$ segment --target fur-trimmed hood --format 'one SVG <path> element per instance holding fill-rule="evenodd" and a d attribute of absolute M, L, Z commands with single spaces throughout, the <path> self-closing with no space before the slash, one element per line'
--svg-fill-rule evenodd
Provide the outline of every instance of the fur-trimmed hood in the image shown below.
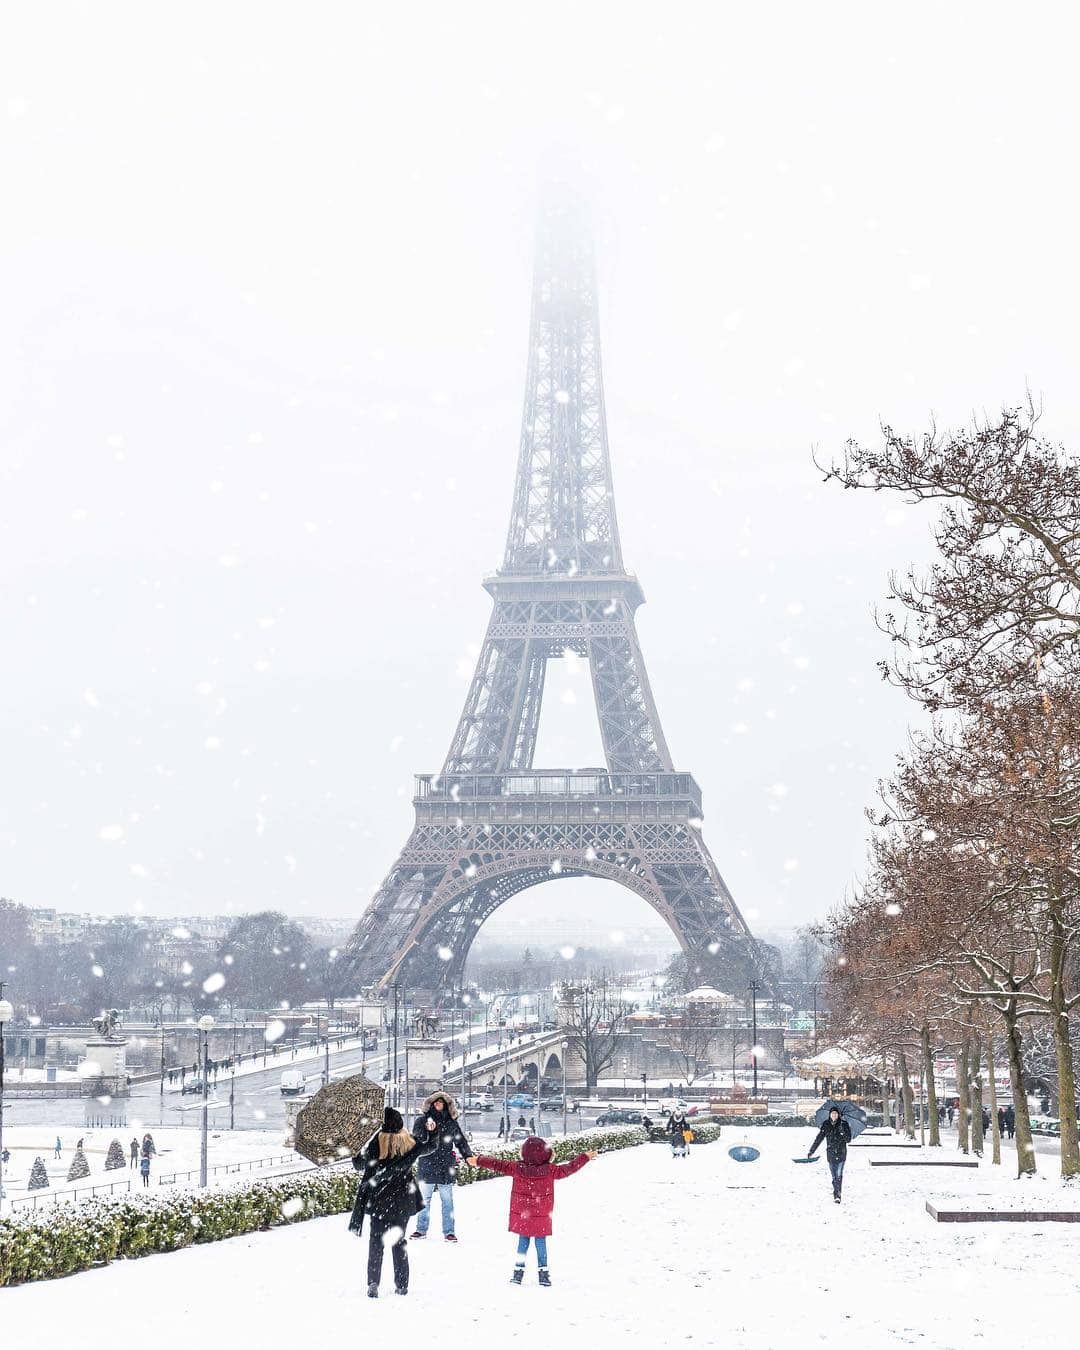
<path fill-rule="evenodd" d="M 447 1113 L 452 1120 L 457 1120 L 459 1113 L 455 1097 L 448 1091 L 441 1089 L 432 1093 L 423 1100 L 419 1113 L 423 1115 L 431 1111 L 435 1101 L 441 1098 L 446 1103 Z"/>

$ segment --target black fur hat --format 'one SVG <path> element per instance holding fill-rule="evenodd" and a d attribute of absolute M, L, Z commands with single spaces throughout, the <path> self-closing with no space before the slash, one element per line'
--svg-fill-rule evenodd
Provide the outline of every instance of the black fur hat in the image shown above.
<path fill-rule="evenodd" d="M 391 1107 L 386 1107 L 384 1111 L 382 1127 L 382 1131 L 386 1133 L 398 1133 L 404 1129 L 404 1123 L 402 1115 L 395 1109 Z"/>

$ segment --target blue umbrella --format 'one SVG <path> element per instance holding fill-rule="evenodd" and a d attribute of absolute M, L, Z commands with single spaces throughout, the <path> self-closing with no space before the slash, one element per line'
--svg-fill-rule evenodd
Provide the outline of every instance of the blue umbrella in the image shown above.
<path fill-rule="evenodd" d="M 728 1156 L 738 1162 L 752 1162 L 757 1160 L 760 1155 L 760 1151 L 752 1146 L 744 1145 L 732 1147 L 728 1152 Z"/>
<path fill-rule="evenodd" d="M 820 1128 L 828 1119 L 832 1110 L 836 1109 L 839 1113 L 841 1118 L 847 1122 L 851 1132 L 851 1136 L 853 1140 L 867 1127 L 866 1112 L 854 1103 L 846 1100 L 839 1100 L 829 1099 L 816 1111 L 812 1122 Z"/>

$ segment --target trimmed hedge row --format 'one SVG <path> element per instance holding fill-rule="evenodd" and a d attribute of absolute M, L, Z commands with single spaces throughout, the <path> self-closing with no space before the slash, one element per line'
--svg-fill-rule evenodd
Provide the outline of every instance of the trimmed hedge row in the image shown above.
<path fill-rule="evenodd" d="M 130 1259 L 348 1211 L 354 1200 L 358 1176 L 350 1166 L 291 1177 L 247 1181 L 204 1192 L 169 1189 L 163 1193 L 97 1197 L 79 1204 L 61 1203 L 0 1220 L 0 1286 L 63 1276 L 125 1258 Z M 590 1149 L 605 1152 L 645 1143 L 644 1131 L 639 1127 L 617 1127 L 586 1132 L 551 1141 L 556 1162 Z M 462 1167 L 457 1177 L 461 1185 L 498 1175 L 481 1169 Z M 516 1160 L 519 1149 L 502 1149 L 492 1155 Z"/>
<path fill-rule="evenodd" d="M 585 1131 L 556 1140 L 548 1140 L 552 1150 L 553 1162 L 565 1162 L 585 1151 L 594 1150 L 599 1153 L 640 1145 L 646 1142 L 644 1130 L 639 1126 L 614 1126 Z M 463 1166 L 458 1169 L 457 1183 L 463 1185 L 492 1178 L 499 1175 L 486 1169 Z M 497 1149 L 482 1149 L 487 1156 L 503 1160 L 517 1161 L 520 1157 L 520 1148 L 511 1146 Z"/>

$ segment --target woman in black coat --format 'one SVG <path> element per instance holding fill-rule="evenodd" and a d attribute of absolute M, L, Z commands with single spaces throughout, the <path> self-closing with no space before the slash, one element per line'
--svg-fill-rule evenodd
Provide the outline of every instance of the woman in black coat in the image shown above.
<path fill-rule="evenodd" d="M 841 1115 L 837 1108 L 833 1107 L 818 1133 L 808 1152 L 808 1157 L 812 1157 L 823 1140 L 826 1144 L 826 1154 L 832 1176 L 834 1201 L 840 1204 L 844 1166 L 846 1161 L 847 1145 L 851 1140 L 851 1130 L 849 1124 Z"/>
<path fill-rule="evenodd" d="M 409 1269 L 405 1232 L 409 1219 L 424 1207 L 412 1169 L 414 1161 L 438 1147 L 438 1139 L 433 1121 L 427 1125 L 428 1137 L 419 1142 L 406 1130 L 400 1113 L 389 1107 L 384 1110 L 383 1127 L 353 1159 L 353 1166 L 361 1173 L 349 1228 L 361 1236 L 365 1213 L 370 1217 L 368 1264 L 368 1297 L 378 1297 L 385 1242 L 390 1237 L 396 1293 L 403 1295 L 408 1293 Z"/>

